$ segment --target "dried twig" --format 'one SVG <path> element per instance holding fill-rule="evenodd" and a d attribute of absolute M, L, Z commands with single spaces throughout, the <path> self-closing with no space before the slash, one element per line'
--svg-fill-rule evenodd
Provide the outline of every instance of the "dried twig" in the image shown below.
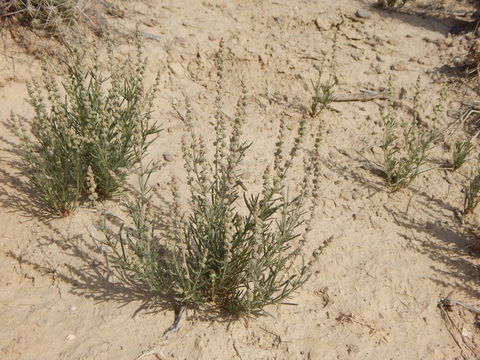
<path fill-rule="evenodd" d="M 363 102 L 375 100 L 386 100 L 388 97 L 388 95 L 384 93 L 379 93 L 374 91 L 366 90 L 361 90 L 362 93 L 356 94 L 334 94 L 330 102 Z M 296 103 L 292 103 L 284 100 L 277 94 L 267 94 L 269 93 L 261 95 L 271 102 L 273 102 L 286 107 L 291 108 L 302 113 L 307 113 L 308 109 L 304 105 Z"/>
<path fill-rule="evenodd" d="M 179 330 L 181 323 L 181 322 L 186 311 L 186 306 L 181 306 L 179 311 L 172 326 L 171 326 L 164 332 L 163 337 L 168 337 L 168 335 L 175 332 Z"/>
<path fill-rule="evenodd" d="M 163 353 L 159 350 L 154 350 L 156 351 L 151 351 L 143 354 L 136 358 L 135 360 L 139 360 L 151 355 L 153 355 L 159 360 L 163 360 L 167 358 L 162 354 Z"/>
<path fill-rule="evenodd" d="M 439 303 L 438 306 L 441 308 L 445 308 L 446 310 L 451 311 L 451 308 L 455 305 L 457 305 L 463 307 L 468 310 L 472 312 L 480 315 L 480 310 L 479 310 L 468 305 L 466 305 L 456 300 L 450 299 L 447 295 L 447 298 L 442 298 Z"/>
<path fill-rule="evenodd" d="M 373 335 L 374 334 L 378 336 L 380 340 L 381 341 L 385 343 L 389 343 L 386 337 L 380 333 L 381 331 L 372 327 L 372 326 L 366 323 L 355 318 L 356 317 L 352 314 L 348 314 L 340 313 L 340 314 L 335 320 L 341 323 L 354 323 L 361 326 L 366 328 L 369 330 L 369 334 Z"/>
<path fill-rule="evenodd" d="M 480 311 L 470 306 L 464 304 L 458 301 L 450 299 L 451 292 L 447 297 L 441 298 L 437 306 L 440 310 L 442 319 L 445 321 L 446 327 L 448 331 L 459 348 L 464 359 L 468 359 L 465 354 L 464 351 L 465 348 L 469 350 L 472 354 L 476 356 L 476 352 L 467 342 L 464 335 L 460 328 L 456 325 L 450 316 L 449 312 L 451 312 L 453 306 L 457 305 L 465 308 L 473 313 L 480 314 Z M 460 334 L 461 339 L 461 343 L 455 335 L 455 332 Z"/>
<path fill-rule="evenodd" d="M 369 93 L 355 94 L 342 94 L 334 95 L 332 101 L 335 102 L 364 102 L 374 100 L 384 100 L 388 99 L 388 95 L 384 93 L 368 92 Z"/>

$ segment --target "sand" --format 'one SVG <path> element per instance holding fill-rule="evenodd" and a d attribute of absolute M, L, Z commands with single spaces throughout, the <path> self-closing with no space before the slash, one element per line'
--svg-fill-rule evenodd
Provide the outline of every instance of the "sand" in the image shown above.
<path fill-rule="evenodd" d="M 91 238 L 98 212 L 84 207 L 65 219 L 46 218 L 34 203 L 18 160 L 18 140 L 1 120 L 0 129 L 0 358 L 5 360 L 80 359 L 150 359 L 406 359 L 474 359 L 480 353 L 478 319 L 460 306 L 453 306 L 449 315 L 464 336 L 465 344 L 454 327 L 449 329 L 437 304 L 445 295 L 475 307 L 480 306 L 479 256 L 472 248 L 468 230 L 477 226 L 476 213 L 461 225 L 454 213 L 463 206 L 461 189 L 476 168 L 473 160 L 457 172 L 437 170 L 422 174 L 408 189 L 394 193 L 386 191 L 383 179 L 370 172 L 371 162 L 381 162 L 381 100 L 336 103 L 317 120 L 325 123 L 322 150 L 322 198 L 303 254 L 307 257 L 325 240 L 332 240 L 314 267 L 311 279 L 289 300 L 294 304 L 267 308 L 273 317 L 252 318 L 231 322 L 208 318 L 189 309 L 180 330 L 166 339 L 161 336 L 175 319 L 172 307 L 150 308 L 142 292 L 124 287 L 105 271 L 103 258 Z M 351 0 L 326 1 L 298 0 L 139 1 L 115 2 L 123 11 L 124 17 L 106 16 L 118 39 L 133 33 L 137 22 L 145 35 L 145 54 L 149 59 L 149 82 L 161 71 L 161 86 L 154 117 L 165 129 L 150 151 L 150 158 L 161 159 L 166 152 L 170 161 L 151 180 L 159 194 L 168 192 L 168 182 L 175 174 L 185 186 L 180 141 L 185 129 L 170 103 L 189 97 L 193 104 L 197 130 L 207 138 L 213 133 L 212 116 L 215 84 L 213 58 L 222 37 L 227 50 L 227 112 L 231 113 L 241 78 L 245 81 L 249 94 L 248 117 L 245 138 L 254 143 L 244 163 L 245 185 L 254 189 L 270 152 L 282 113 L 294 129 L 301 115 L 292 104 L 309 105 L 310 97 L 308 90 L 322 51 L 330 52 L 337 32 L 338 94 L 359 94 L 361 89 L 382 92 L 389 77 L 411 97 L 416 78 L 420 76 L 426 100 L 432 100 L 444 81 L 449 81 L 447 99 L 449 114 L 442 122 L 444 126 L 455 120 L 463 96 L 473 99 L 468 89 L 465 96 L 451 84 L 460 83 L 447 72 L 455 56 L 461 56 L 469 41 L 464 35 L 454 38 L 446 36 L 452 24 L 450 20 L 387 12 L 368 7 L 371 3 Z M 38 49 L 26 51 L 7 36 L 0 61 L 0 119 L 6 119 L 11 111 L 28 118 L 33 111 L 25 102 L 27 82 L 40 77 Z M 465 134 L 459 131 L 439 143 L 433 155 L 438 164 L 450 159 L 449 143 Z M 123 217 L 119 200 L 103 205 Z M 359 8 L 369 9 L 372 17 L 358 18 L 355 14 Z M 125 56 L 133 47 L 125 43 L 118 47 L 118 53 Z"/>

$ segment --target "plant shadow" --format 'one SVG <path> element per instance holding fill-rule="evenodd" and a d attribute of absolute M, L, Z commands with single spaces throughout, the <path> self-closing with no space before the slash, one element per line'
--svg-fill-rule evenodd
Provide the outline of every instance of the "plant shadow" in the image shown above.
<path fill-rule="evenodd" d="M 431 221 L 419 220 L 424 217 L 417 214 L 414 218 L 405 213 L 395 212 L 395 219 L 398 225 L 405 229 L 398 234 L 408 240 L 407 247 L 428 257 L 440 266 L 431 266 L 436 274 L 429 279 L 447 289 L 459 291 L 473 298 L 480 298 L 480 254 L 472 248 L 472 239 L 467 232 L 469 228 L 451 220 L 440 220 L 446 215 L 452 218 L 456 208 L 438 199 L 434 200 L 425 194 L 419 192 L 420 199 L 418 200 L 424 213 Z M 443 214 L 438 212 L 439 208 L 447 212 Z M 390 213 L 394 211 L 389 208 Z"/>
<path fill-rule="evenodd" d="M 434 197 L 414 186 L 409 186 L 411 196 L 406 209 L 401 210 L 397 207 L 395 202 L 386 202 L 382 205 L 386 212 L 391 215 L 398 226 L 403 229 L 397 233 L 407 240 L 407 245 L 410 249 L 425 255 L 439 266 L 431 266 L 436 275 L 431 277 L 430 280 L 448 289 L 455 289 L 474 298 L 480 297 L 480 252 L 474 249 L 476 243 L 471 239 L 477 236 L 476 241 L 479 245 L 478 236 L 472 233 L 473 224 L 462 224 L 461 211 L 456 207 L 443 199 Z M 334 164 L 328 168 L 336 171 L 340 174 L 348 174 L 348 177 L 361 186 L 367 187 L 375 192 L 388 191 L 385 185 L 385 179 L 374 164 L 361 155 L 359 158 L 349 157 L 353 160 L 365 165 L 358 167 L 367 171 L 367 176 L 361 176 L 353 171 Z M 417 204 L 416 209 L 412 210 L 412 201 Z"/>
<path fill-rule="evenodd" d="M 38 247 L 47 249 L 61 255 L 53 261 L 61 262 L 61 266 L 53 266 L 48 261 L 31 259 L 24 254 L 8 251 L 6 255 L 21 265 L 25 265 L 37 272 L 42 276 L 51 276 L 70 287 L 68 291 L 73 295 L 92 300 L 96 303 L 115 303 L 121 308 L 133 303 L 138 305 L 132 315 L 134 318 L 138 313 L 155 314 L 163 311 L 174 310 L 177 317 L 182 306 L 171 294 L 165 294 L 150 290 L 145 283 L 117 267 L 109 249 L 105 247 L 97 233 L 100 229 L 94 225 L 95 230 L 84 224 L 85 230 L 80 234 L 72 236 L 65 235 L 60 229 L 55 227 L 53 222 L 46 223 L 53 235 L 40 238 L 37 243 Z M 155 227 L 158 234 L 165 233 L 172 222 L 172 208 L 173 204 L 162 197 L 159 205 L 151 205 L 158 216 Z M 189 318 L 205 321 L 230 322 L 237 319 L 219 309 L 212 307 L 207 307 L 200 309 L 192 309 L 194 314 L 189 314 Z M 115 229 L 131 230 L 121 217 L 108 213 L 104 213 L 99 216 L 104 217 L 113 233 Z M 168 256 L 168 249 L 163 249 Z"/>
<path fill-rule="evenodd" d="M 450 33 L 455 35 L 464 32 L 474 30 L 476 25 L 476 21 L 470 21 L 459 18 L 445 10 L 426 7 L 422 8 L 418 6 L 411 6 L 403 8 L 391 9 L 385 9 L 375 5 L 374 5 L 369 8 L 374 12 L 378 14 L 383 18 L 388 17 L 392 19 L 398 20 L 416 27 L 420 27 L 433 32 L 438 32 L 446 35 Z"/>

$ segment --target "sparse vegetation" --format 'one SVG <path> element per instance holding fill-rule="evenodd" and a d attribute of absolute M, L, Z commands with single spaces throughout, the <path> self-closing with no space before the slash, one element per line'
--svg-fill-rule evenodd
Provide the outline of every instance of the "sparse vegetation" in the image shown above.
<path fill-rule="evenodd" d="M 218 75 L 215 122 L 216 139 L 214 144 L 213 165 L 209 161 L 208 150 L 203 138 L 195 134 L 191 110 L 188 104 L 184 121 L 189 134 L 182 145 L 188 184 L 191 194 L 187 216 L 179 215 L 180 202 L 176 182 L 172 184 L 173 204 L 172 211 L 174 215 L 164 239 L 156 230 L 156 219 L 150 208 L 150 190 L 147 183 L 152 170 L 145 168 L 140 177 L 138 195 L 128 208 L 134 226 L 115 235 L 106 222 L 102 225 L 108 247 L 112 250 L 114 264 L 120 271 L 143 281 L 158 297 L 171 296 L 177 304 L 199 308 L 206 307 L 218 308 L 237 315 L 248 314 L 260 315 L 265 313 L 265 306 L 283 302 L 309 278 L 309 265 L 298 261 L 303 237 L 308 228 L 319 197 L 319 161 L 320 127 L 318 129 L 312 154 L 306 163 L 304 180 L 295 196 L 286 184 L 287 174 L 298 156 L 306 135 L 307 118 L 303 117 L 299 123 L 298 131 L 290 150 L 286 152 L 285 140 L 287 136 L 285 120 L 282 120 L 275 150 L 273 166 L 265 171 L 262 192 L 255 194 L 244 187 L 240 166 L 250 145 L 241 139 L 246 117 L 246 91 L 239 99 L 234 117 L 228 119 L 222 110 L 223 76 L 223 59 L 221 50 L 217 58 Z"/>
<path fill-rule="evenodd" d="M 137 52 L 134 58 L 130 57 L 123 61 L 117 61 L 110 45 L 108 52 L 108 72 L 103 70 L 97 56 L 82 50 L 79 44 L 67 48 L 66 70 L 62 75 L 63 92 L 58 88 L 54 70 L 44 62 L 42 84 L 36 83 L 29 87 L 29 103 L 33 108 L 35 114 L 31 121 L 31 128 L 27 129 L 17 116 L 12 115 L 12 121 L 22 141 L 22 155 L 27 169 L 27 175 L 44 203 L 57 215 L 67 215 L 76 207 L 78 202 L 88 196 L 92 200 L 110 198 L 120 191 L 127 175 L 143 156 L 152 139 L 159 130 L 155 124 L 150 124 L 153 103 L 158 87 L 158 81 L 149 89 L 145 88 L 144 77 L 146 63 L 142 55 L 142 46 L 137 38 Z M 46 90 L 47 100 L 42 91 L 42 85 Z"/>
<path fill-rule="evenodd" d="M 28 26 L 36 30 L 40 30 L 52 34 L 58 33 L 62 27 L 71 25 L 77 21 L 81 12 L 86 5 L 86 2 L 79 0 L 0 0 L 0 17 L 5 19 L 9 18 L 13 18 L 20 23 Z"/>
<path fill-rule="evenodd" d="M 378 0 L 377 3 L 378 6 L 384 8 L 401 7 L 405 5 L 409 0 Z"/>
<path fill-rule="evenodd" d="M 460 141 L 455 142 L 453 151 L 452 156 L 452 171 L 456 171 L 464 164 L 474 148 L 470 138 L 466 140 Z"/>
<path fill-rule="evenodd" d="M 383 170 L 385 174 L 388 186 L 394 191 L 406 187 L 420 174 L 434 168 L 424 168 L 429 159 L 430 152 L 435 142 L 441 134 L 437 126 L 437 120 L 443 110 L 444 95 L 443 90 L 432 112 L 434 113 L 431 125 L 425 125 L 420 123 L 420 96 L 421 92 L 419 79 L 418 78 L 415 88 L 412 111 L 412 118 L 408 121 L 398 121 L 395 106 L 395 97 L 391 86 L 390 89 L 390 99 L 383 116 L 384 130 L 384 134 L 382 146 L 384 155 L 383 164 Z M 399 125 L 403 131 L 400 135 L 399 131 Z"/>
<path fill-rule="evenodd" d="M 477 169 L 476 175 L 473 178 L 468 185 L 463 188 L 464 198 L 464 215 L 468 215 L 474 211 L 480 201 L 480 170 Z"/>
<path fill-rule="evenodd" d="M 309 112 L 310 117 L 314 117 L 321 113 L 332 101 L 334 97 L 334 90 L 338 83 L 338 79 L 336 75 L 336 45 L 337 41 L 335 37 L 331 58 L 327 60 L 327 55 L 324 51 L 321 64 L 317 67 L 316 66 L 317 74 L 316 80 L 311 82 L 312 90 L 312 100 Z M 324 74 L 328 72 L 327 76 Z"/>

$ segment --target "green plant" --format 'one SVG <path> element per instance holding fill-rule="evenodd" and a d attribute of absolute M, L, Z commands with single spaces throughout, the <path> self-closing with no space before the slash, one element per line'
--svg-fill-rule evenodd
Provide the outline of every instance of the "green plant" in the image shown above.
<path fill-rule="evenodd" d="M 321 66 L 316 67 L 317 75 L 315 81 L 311 81 L 313 95 L 312 96 L 312 101 L 309 112 L 310 117 L 314 117 L 321 113 L 334 99 L 334 88 L 338 85 L 338 80 L 336 74 L 336 36 L 335 39 L 331 58 L 327 62 L 327 55 L 324 51 L 320 65 Z M 326 69 L 328 70 L 328 75 L 326 79 L 323 77 Z"/>
<path fill-rule="evenodd" d="M 83 1 L 77 0 L 0 0 L 0 17 L 7 18 L 12 17 L 22 24 L 27 25 L 36 30 L 41 30 L 50 33 L 56 33 L 60 30 L 62 26 L 68 26 L 76 22 L 85 5 Z"/>
<path fill-rule="evenodd" d="M 159 130 L 155 124 L 150 124 L 153 103 L 158 87 L 158 81 L 149 89 L 145 88 L 144 77 L 146 63 L 142 55 L 142 46 L 137 38 L 137 50 L 135 58 L 130 57 L 123 61 L 116 60 L 112 47 L 108 45 L 108 72 L 102 69 L 97 55 L 92 55 L 80 49 L 81 43 L 66 48 L 68 55 L 65 62 L 66 70 L 62 75 L 63 95 L 55 80 L 53 70 L 44 63 L 43 68 L 42 84 L 36 83 L 29 87 L 29 104 L 33 107 L 34 113 L 30 131 L 21 124 L 18 118 L 12 115 L 12 121 L 17 128 L 22 141 L 22 156 L 28 170 L 27 175 L 43 201 L 55 214 L 68 215 L 77 205 L 78 201 L 89 195 L 91 200 L 110 198 L 120 191 L 127 175 L 140 160 L 153 140 L 150 136 L 158 134 Z M 47 100 L 42 91 L 42 85 L 46 90 Z"/>
<path fill-rule="evenodd" d="M 139 279 L 158 297 L 171 296 L 175 302 L 183 306 L 219 308 L 233 314 L 265 314 L 264 306 L 281 303 L 309 278 L 308 264 L 298 262 L 302 241 L 302 232 L 308 229 L 319 195 L 319 162 L 320 126 L 317 132 L 311 158 L 306 162 L 305 175 L 296 195 L 292 197 L 286 185 L 287 173 L 300 151 L 305 138 L 307 122 L 304 116 L 299 123 L 298 131 L 290 150 L 285 153 L 286 125 L 282 119 L 272 168 L 264 173 L 263 190 L 255 195 L 243 188 L 240 166 L 250 144 L 241 140 L 246 117 L 246 95 L 245 90 L 237 103 L 235 118 L 226 118 L 222 109 L 222 94 L 223 60 L 221 50 L 217 59 L 218 75 L 215 122 L 214 163 L 210 165 L 206 143 L 194 131 L 190 107 L 187 101 L 187 111 L 184 120 L 190 136 L 182 142 L 183 154 L 191 196 L 187 216 L 179 216 L 179 196 L 175 182 L 172 187 L 174 215 L 164 236 L 156 229 L 157 221 L 150 207 L 151 190 L 147 184 L 152 169 L 146 167 L 139 178 L 139 193 L 128 207 L 133 226 L 115 235 L 104 220 L 102 227 L 108 248 L 112 249 L 113 262 L 120 272 Z"/>
<path fill-rule="evenodd" d="M 455 142 L 454 147 L 452 154 L 452 171 L 455 171 L 459 169 L 465 162 L 468 157 L 471 153 L 474 148 L 473 143 L 472 145 L 471 138 L 467 140 L 459 141 Z"/>
<path fill-rule="evenodd" d="M 421 92 L 419 78 L 415 87 L 413 102 L 412 117 L 410 121 L 402 121 L 401 125 L 403 132 L 402 136 L 399 135 L 399 124 L 394 106 L 394 92 L 390 85 L 390 98 L 388 102 L 387 109 L 383 115 L 384 133 L 382 147 L 384 156 L 382 169 L 385 174 L 388 186 L 394 191 L 406 187 L 420 174 L 434 168 L 423 168 L 429 159 L 430 152 L 435 142 L 441 134 L 437 127 L 436 123 L 443 109 L 444 95 L 443 89 L 433 110 L 433 122 L 431 127 L 426 127 L 420 124 L 420 96 Z"/>
<path fill-rule="evenodd" d="M 468 185 L 463 188 L 464 198 L 464 215 L 466 215 L 473 212 L 477 206 L 480 200 L 479 191 L 480 193 L 480 169 L 477 169 L 477 173 L 473 178 Z"/>

